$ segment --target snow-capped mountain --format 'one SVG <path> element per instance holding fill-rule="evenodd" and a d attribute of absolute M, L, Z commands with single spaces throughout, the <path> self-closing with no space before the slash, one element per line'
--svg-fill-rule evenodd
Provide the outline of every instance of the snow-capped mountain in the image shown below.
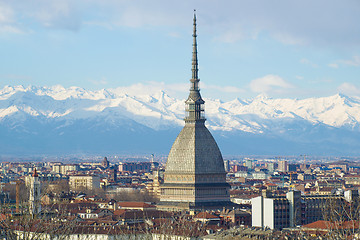
<path fill-rule="evenodd" d="M 130 95 L 120 88 L 90 91 L 77 87 L 64 88 L 58 85 L 50 87 L 40 87 L 6 86 L 0 90 L 0 151 L 7 153 L 17 153 L 80 152 L 98 151 L 105 152 L 168 152 L 177 134 L 183 125 L 184 109 L 184 99 L 174 99 L 161 90 L 154 94 L 142 95 Z M 330 155 L 334 154 L 351 155 L 360 153 L 360 98 L 338 94 L 330 97 L 302 99 L 272 99 L 262 95 L 252 99 L 237 99 L 226 102 L 205 98 L 205 109 L 208 127 L 214 134 L 225 154 L 296 154 L 301 153 Z"/>

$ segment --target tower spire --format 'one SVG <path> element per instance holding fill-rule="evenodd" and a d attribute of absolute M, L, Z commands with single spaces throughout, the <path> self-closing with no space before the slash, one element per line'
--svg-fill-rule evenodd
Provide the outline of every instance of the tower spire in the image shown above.
<path fill-rule="evenodd" d="M 192 77 L 190 80 L 191 85 L 190 90 L 189 96 L 185 103 L 187 104 L 185 110 L 186 112 L 185 123 L 189 123 L 204 124 L 205 120 L 204 115 L 204 101 L 201 97 L 199 87 L 199 82 L 200 80 L 198 76 L 198 66 L 197 49 L 196 16 L 196 10 L 194 10 L 193 27 L 193 41 L 192 48 L 193 46 L 192 55 Z"/>
<path fill-rule="evenodd" d="M 226 180 L 226 173 L 224 167 L 224 162 L 220 151 L 213 137 L 205 125 L 204 106 L 204 101 L 201 96 L 199 86 L 197 49 L 196 14 L 194 10 L 193 21 L 193 27 L 192 62 L 189 95 L 185 103 L 185 111 L 186 115 L 184 119 L 185 125 L 173 144 L 167 159 L 164 175 L 164 181 L 160 188 L 160 202 L 158 205 L 161 210 L 177 209 L 180 210 L 202 210 L 222 207 L 227 205 L 231 206 L 229 192 L 230 187 Z"/>
<path fill-rule="evenodd" d="M 193 43 L 192 62 L 192 77 L 191 82 L 193 83 L 192 86 L 193 89 L 196 90 L 198 89 L 198 81 L 199 83 L 198 74 L 198 67 L 197 48 L 197 41 L 196 22 L 196 11 L 194 8 L 193 26 Z"/>

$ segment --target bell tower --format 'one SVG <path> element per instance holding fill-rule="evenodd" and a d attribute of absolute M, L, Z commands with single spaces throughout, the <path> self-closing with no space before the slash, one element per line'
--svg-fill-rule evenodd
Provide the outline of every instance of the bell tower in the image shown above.
<path fill-rule="evenodd" d="M 34 168 L 34 171 L 32 175 L 30 176 L 29 177 L 30 182 L 29 183 L 30 192 L 29 199 L 29 211 L 31 215 L 35 215 L 39 213 L 40 213 L 41 209 L 40 195 L 41 191 L 41 186 L 38 174 L 36 168 Z"/>

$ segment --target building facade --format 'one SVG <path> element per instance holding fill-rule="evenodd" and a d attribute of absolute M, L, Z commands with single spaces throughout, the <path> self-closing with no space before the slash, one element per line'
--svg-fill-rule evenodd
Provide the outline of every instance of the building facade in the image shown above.
<path fill-rule="evenodd" d="M 65 175 L 69 172 L 72 171 L 79 171 L 80 168 L 78 164 L 60 164 L 62 163 L 54 165 L 52 167 L 52 172 L 59 173 Z"/>
<path fill-rule="evenodd" d="M 158 206 L 161 209 L 171 209 L 175 210 L 184 209 L 196 209 L 215 208 L 230 204 L 229 189 L 229 185 L 226 181 L 226 175 L 223 158 L 215 140 L 205 125 L 204 108 L 204 101 L 200 95 L 198 69 L 196 23 L 196 16 L 194 13 L 193 28 L 192 78 L 190 80 L 191 85 L 188 99 L 185 102 L 185 126 L 179 134 L 174 143 L 169 153 L 166 165 L 164 177 L 164 182 L 161 186 L 161 191 L 160 202 Z"/>
<path fill-rule="evenodd" d="M 288 161 L 284 160 L 280 160 L 282 161 L 278 161 L 278 171 L 282 172 L 286 172 L 289 171 L 288 165 Z"/>
<path fill-rule="evenodd" d="M 129 171 L 130 172 L 139 171 L 146 172 L 150 172 L 152 167 L 152 163 L 150 162 L 123 162 L 125 163 L 120 163 L 118 167 L 119 172 Z"/>
<path fill-rule="evenodd" d="M 291 191 L 286 194 L 286 196 L 268 196 L 264 194 L 261 196 L 251 199 L 252 209 L 252 226 L 260 227 L 264 228 L 267 227 L 271 229 L 280 229 L 299 226 L 322 220 L 330 213 L 326 212 L 330 210 L 328 205 L 331 203 L 338 207 L 346 206 L 346 196 L 350 199 L 358 197 L 359 195 L 357 191 L 349 190 L 345 192 L 344 196 L 336 195 L 306 195 L 302 196 L 300 191 Z M 351 198 L 347 196 L 352 196 Z"/>
<path fill-rule="evenodd" d="M 70 190 L 78 191 L 85 190 L 94 190 L 98 188 L 100 188 L 100 180 L 99 176 L 87 175 L 76 175 L 72 176 L 69 176 L 69 182 Z"/>

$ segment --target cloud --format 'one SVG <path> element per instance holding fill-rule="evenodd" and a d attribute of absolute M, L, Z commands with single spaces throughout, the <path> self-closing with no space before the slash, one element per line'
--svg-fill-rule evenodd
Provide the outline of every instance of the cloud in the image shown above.
<path fill-rule="evenodd" d="M 360 88 L 359 88 L 353 84 L 346 82 L 342 84 L 337 88 L 338 92 L 348 95 L 352 96 L 357 95 L 357 96 L 360 95 Z"/>
<path fill-rule="evenodd" d="M 356 0 L 350 0 L 346 6 L 339 1 L 332 1 L 329 5 L 327 0 L 310 1 L 312 0 L 294 1 L 281 0 L 277 1 L 260 0 L 258 1 L 230 1 L 222 5 L 218 4 L 218 1 L 212 1 L 208 7 L 203 7 L 207 10 L 212 8 L 216 10 L 216 14 L 208 12 L 204 13 L 212 16 L 207 16 L 207 22 L 213 25 L 218 24 L 217 31 L 225 35 L 229 32 L 238 32 L 241 28 L 242 35 L 250 39 L 253 32 L 257 32 L 264 36 L 269 36 L 278 41 L 286 44 L 297 45 L 317 45 L 322 47 L 325 45 L 341 45 L 347 47 L 351 45 L 359 45 L 360 41 L 360 29 L 355 29 L 352 27 L 354 22 L 358 22 L 360 18 L 359 14 L 360 6 Z M 334 16 L 347 16 L 342 18 L 334 18 Z M 227 26 L 222 28 L 223 22 Z M 344 39 L 345 36 L 353 39 Z M 215 7 L 210 5 L 216 5 Z"/>
<path fill-rule="evenodd" d="M 12 9 L 8 6 L 3 3 L 0 2 L 0 24 L 4 24 L 13 22 L 13 16 L 14 14 Z"/>
<path fill-rule="evenodd" d="M 300 63 L 311 66 L 313 68 L 318 68 L 318 65 L 305 58 L 304 58 L 300 60 Z"/>
<path fill-rule="evenodd" d="M 12 74 L 9 74 L 5 75 L 0 75 L 0 79 L 14 80 L 18 80 L 27 81 L 32 80 L 32 77 L 25 75 Z"/>
<path fill-rule="evenodd" d="M 240 25 L 236 26 L 232 26 L 232 28 L 228 29 L 227 30 L 227 26 L 224 26 L 225 31 L 221 32 L 221 35 L 216 36 L 214 39 L 216 41 L 227 43 L 234 43 L 247 38 L 247 33 L 244 32 L 244 30 L 242 30 L 242 26 Z M 257 36 L 255 35 L 254 35 L 255 37 Z"/>
<path fill-rule="evenodd" d="M 105 28 L 109 30 L 113 30 L 114 28 L 114 26 L 110 23 L 103 21 L 91 20 L 93 21 L 86 21 L 82 22 L 82 24 L 90 26 L 94 26 L 101 27 Z"/>
<path fill-rule="evenodd" d="M 276 33 L 272 35 L 274 36 L 273 37 L 278 40 L 278 41 L 287 45 L 304 45 L 308 44 L 308 41 L 304 39 L 302 39 L 298 37 L 292 36 L 291 34 L 283 33 Z"/>
<path fill-rule="evenodd" d="M 0 1 L 0 33 L 22 33 L 22 32 L 18 27 L 16 23 L 15 16 L 15 14 L 13 10 L 10 6 L 6 5 Z"/>
<path fill-rule="evenodd" d="M 182 83 L 180 84 L 167 84 L 163 82 L 160 82 L 150 81 L 148 82 L 142 83 L 138 83 L 128 86 L 120 87 L 116 88 L 116 91 L 131 95 L 145 95 L 154 94 L 160 91 L 165 91 L 168 95 L 177 97 L 181 96 L 183 99 L 187 95 L 183 94 L 188 91 L 189 87 L 189 84 Z"/>
<path fill-rule="evenodd" d="M 45 28 L 64 29 L 75 31 L 79 30 L 82 22 L 82 11 L 80 11 L 78 6 L 80 5 L 85 7 L 86 0 L 73 1 L 71 0 L 34 0 L 30 1 L 24 0 L 10 1 L 6 1 L 6 6 L 3 0 L 0 0 L 0 31 L 5 29 L 5 30 L 18 33 L 29 32 L 34 28 L 34 24 L 39 24 Z"/>
<path fill-rule="evenodd" d="M 353 58 L 349 60 L 342 60 L 338 61 L 346 65 L 353 66 L 360 66 L 360 56 L 353 56 Z"/>
<path fill-rule="evenodd" d="M 303 78 L 305 77 L 301 76 L 298 75 L 294 77 L 299 80 L 305 79 Z"/>
<path fill-rule="evenodd" d="M 234 86 L 224 86 L 214 85 L 210 85 L 203 83 L 201 83 L 202 89 L 207 90 L 215 90 L 219 92 L 228 93 L 241 93 L 245 92 L 244 90 Z"/>
<path fill-rule="evenodd" d="M 124 26 L 129 27 L 164 26 L 179 27 L 187 25 L 193 8 L 199 8 L 198 19 L 202 26 L 203 31 L 207 31 L 217 35 L 216 39 L 226 42 L 234 42 L 249 38 L 255 38 L 259 35 L 269 36 L 283 43 L 292 44 L 342 45 L 347 47 L 360 44 L 360 28 L 354 28 L 354 23 L 360 22 L 360 5 L 357 0 L 348 0 L 345 5 L 342 1 L 331 1 L 331 5 L 327 0 L 321 0 L 315 1 L 311 0 L 295 1 L 282 0 L 276 1 L 261 0 L 257 1 L 241 1 L 231 0 L 224 4 L 219 0 L 210 1 L 202 0 L 186 0 L 180 1 L 156 0 L 152 1 L 144 0 L 133 1 L 99 0 L 18 0 L 6 2 L 11 8 L 15 9 L 17 23 L 32 24 L 35 20 L 43 26 L 58 29 L 78 30 L 84 22 L 91 23 L 97 23 L 103 26 Z M 343 16 L 337 19 L 333 16 Z"/>
<path fill-rule="evenodd" d="M 113 25 L 118 26 L 122 26 L 135 28 L 151 26 L 185 26 L 187 22 L 183 20 L 185 20 L 191 11 L 187 12 L 189 1 L 180 1 L 175 3 L 170 1 L 160 0 L 150 1 L 146 0 L 132 1 L 113 1 L 108 1 L 100 2 L 96 3 L 103 9 L 113 15 L 109 19 Z"/>
<path fill-rule="evenodd" d="M 81 25 L 81 14 L 76 4 L 76 1 L 64 0 L 58 1 L 60 0 L 33 0 L 36 6 L 30 15 L 34 18 L 44 26 L 50 28 L 61 29 L 65 29 L 75 31 L 79 30 Z"/>
<path fill-rule="evenodd" d="M 182 35 L 178 32 L 171 31 L 173 32 L 169 32 L 167 35 L 174 38 L 180 38 L 181 36 Z"/>
<path fill-rule="evenodd" d="M 286 81 L 280 77 L 276 75 L 266 75 L 264 77 L 252 80 L 249 85 L 251 90 L 252 91 L 258 93 L 281 93 L 286 89 L 293 88 L 294 86 Z"/>
<path fill-rule="evenodd" d="M 337 69 L 338 67 L 339 69 L 339 65 L 336 63 L 332 63 L 328 64 L 329 67 Z"/>
<path fill-rule="evenodd" d="M 133 95 L 146 95 L 158 93 L 161 90 L 165 92 L 170 96 L 183 99 L 187 97 L 189 91 L 190 83 L 174 83 L 170 84 L 163 82 L 150 81 L 143 83 L 138 83 L 128 86 L 120 87 L 116 88 L 116 91 L 126 94 Z M 207 97 L 219 97 L 223 93 L 231 98 L 236 97 L 238 93 L 244 93 L 245 91 L 239 88 L 232 86 L 228 86 L 208 85 L 201 82 L 200 89 L 203 95 Z"/>
<path fill-rule="evenodd" d="M 307 81 L 306 83 L 308 84 L 312 84 L 319 85 L 319 84 L 327 86 L 329 84 L 334 83 L 334 79 L 328 78 L 321 78 L 319 79 L 312 79 Z M 314 90 L 313 92 L 315 92 Z"/>
<path fill-rule="evenodd" d="M 92 84 L 97 85 L 107 85 L 108 83 L 108 82 L 105 77 L 103 77 L 99 80 L 92 80 L 94 79 L 89 80 Z"/>
<path fill-rule="evenodd" d="M 336 69 L 340 67 L 340 65 L 344 65 L 357 67 L 360 66 L 360 56 L 356 55 L 351 58 L 353 59 L 339 60 L 335 61 L 335 62 L 328 64 L 329 67 L 336 68 Z"/>

